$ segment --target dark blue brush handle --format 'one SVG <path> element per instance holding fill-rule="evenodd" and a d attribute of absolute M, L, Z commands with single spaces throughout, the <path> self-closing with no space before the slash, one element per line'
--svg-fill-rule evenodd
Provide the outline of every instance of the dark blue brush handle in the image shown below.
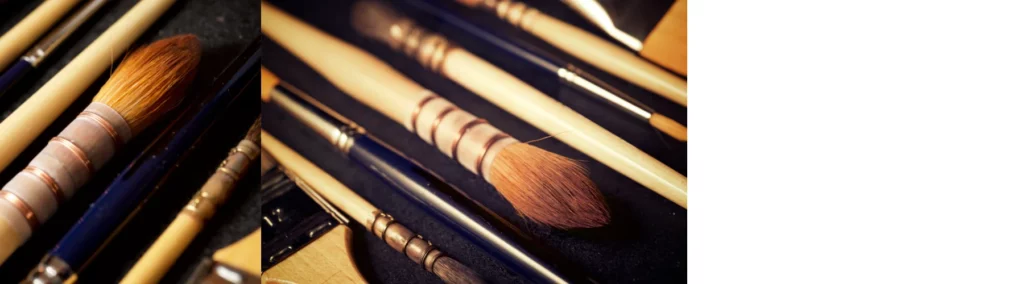
<path fill-rule="evenodd" d="M 397 154 L 368 136 L 359 136 L 349 151 L 349 157 L 362 165 L 388 183 L 405 196 L 463 235 L 519 273 L 537 283 L 568 283 L 564 278 L 547 265 L 498 232 L 487 223 L 476 216 L 470 215 L 467 210 L 451 200 L 441 188 L 450 186 L 442 180 L 411 161 Z"/>
<path fill-rule="evenodd" d="M 160 143 L 172 132 L 164 133 L 129 165 L 91 206 L 85 214 L 60 241 L 50 254 L 65 261 L 74 271 L 78 271 L 94 253 L 98 251 L 103 244 L 144 200 L 164 178 L 166 173 L 174 167 L 183 156 L 205 132 L 217 116 L 221 114 L 240 93 L 253 78 L 258 78 L 261 53 L 250 45 L 248 52 L 254 52 L 239 70 L 197 114 L 176 132 L 169 142 Z M 180 125 L 180 120 L 173 125 Z"/>
<path fill-rule="evenodd" d="M 0 95 L 4 94 L 24 76 L 35 68 L 32 64 L 22 59 L 20 59 L 0 76 Z"/>

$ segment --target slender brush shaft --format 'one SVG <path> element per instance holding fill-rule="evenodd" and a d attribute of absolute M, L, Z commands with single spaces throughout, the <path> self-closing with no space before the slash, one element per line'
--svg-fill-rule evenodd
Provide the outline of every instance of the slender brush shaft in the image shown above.
<path fill-rule="evenodd" d="M 214 173 L 193 197 L 163 233 L 137 262 L 120 282 L 127 283 L 156 283 L 171 267 L 190 242 L 202 229 L 206 221 L 213 217 L 218 207 L 226 201 L 241 177 L 245 176 L 250 164 L 256 160 L 260 153 L 259 144 L 259 136 L 260 126 L 259 119 L 251 126 L 246 136 L 229 153 Z"/>
<path fill-rule="evenodd" d="M 91 0 L 55 28 L 26 53 L 13 67 L 0 76 L 0 95 L 2 95 L 22 77 L 35 68 L 56 48 L 109 0 Z M 53 2 L 63 2 L 61 1 L 50 1 Z"/>
<path fill-rule="evenodd" d="M 79 1 L 77 0 L 62 0 L 60 1 L 43 1 L 39 6 L 12 28 L 0 37 L 0 69 L 7 67 L 9 63 L 17 58 L 17 56 L 30 45 L 54 23 L 60 19 L 64 14 L 72 9 Z"/>
<path fill-rule="evenodd" d="M 495 14 L 513 25 L 530 33 L 558 48 L 590 64 L 651 91 L 681 105 L 686 105 L 686 82 L 677 76 L 643 59 L 632 52 L 576 27 L 545 14 L 520 2 L 512 0 L 456 0 L 461 4 L 471 7 L 482 9 Z"/>
<path fill-rule="evenodd" d="M 108 72 L 109 68 L 134 41 L 173 4 L 175 0 L 145 0 L 138 3 L 102 34 L 27 100 L 23 103 L 9 116 L 0 123 L 0 148 L 0 170 L 5 168 L 40 134 L 82 94 L 99 76 Z M 44 3 L 65 3 L 71 1 L 47 1 Z"/>
<path fill-rule="evenodd" d="M 367 36 L 389 44 L 393 48 L 417 60 L 427 68 L 445 76 L 532 125 L 683 207 L 686 207 L 686 178 L 674 170 L 598 125 L 506 72 L 463 49 L 449 45 L 448 41 L 442 37 L 416 28 L 408 19 L 404 18 L 376 2 L 359 2 L 361 13 L 353 14 L 353 24 L 357 30 Z"/>

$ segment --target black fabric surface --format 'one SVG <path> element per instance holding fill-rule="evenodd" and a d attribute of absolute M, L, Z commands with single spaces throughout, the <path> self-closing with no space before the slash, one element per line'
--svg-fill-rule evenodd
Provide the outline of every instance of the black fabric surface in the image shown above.
<path fill-rule="evenodd" d="M 454 83 L 426 70 L 407 58 L 356 34 L 348 27 L 350 1 L 272 1 L 275 5 L 319 28 L 375 54 L 409 77 L 466 110 L 483 118 L 522 141 L 536 140 L 534 145 L 571 158 L 585 161 L 593 179 L 607 198 L 614 219 L 609 226 L 597 229 L 561 231 L 528 222 L 516 215 L 511 206 L 483 179 L 474 175 L 401 126 L 336 89 L 327 81 L 271 40 L 266 39 L 264 64 L 285 81 L 307 92 L 340 113 L 365 127 L 368 131 L 404 154 L 418 161 L 534 237 L 547 250 L 602 283 L 659 283 L 684 281 L 686 245 L 686 211 L 680 207 L 555 139 L 544 139 L 547 135 Z M 489 281 L 497 283 L 522 283 L 524 279 L 505 268 L 493 258 L 404 198 L 359 166 L 338 155 L 330 145 L 275 106 L 263 104 L 265 129 L 350 187 L 365 198 L 479 273 Z M 675 141 L 643 123 L 565 87 L 536 84 L 539 88 L 595 122 L 680 172 L 686 174 L 686 144 Z M 353 224 L 355 260 L 364 277 L 375 283 L 439 283 L 438 278 L 423 270 L 376 238 L 359 225 Z M 685 124 L 686 112 L 684 108 L 583 64 L 583 68 L 608 81 L 660 112 Z M 527 82 L 535 83 L 544 80 L 530 67 L 510 62 L 499 66 Z M 521 32 L 499 28 L 503 35 L 521 37 L 567 59 L 571 57 Z M 462 9 L 464 17 L 502 28 L 497 19 L 473 16 L 480 13 Z M 454 41 L 487 58 L 488 49 L 450 36 Z M 581 20 L 565 8 L 544 10 L 557 17 Z M 528 1 L 542 8 L 559 3 L 555 1 Z M 443 25 L 430 28 L 444 30 Z"/>
<path fill-rule="evenodd" d="M 212 127 L 200 143 L 171 176 L 169 183 L 155 193 L 133 219 L 79 276 L 80 283 L 115 283 L 163 230 L 244 134 L 259 112 L 258 93 L 255 87 L 246 92 Z M 177 2 L 132 45 L 138 46 L 169 36 L 186 33 L 197 34 L 203 46 L 203 57 L 190 93 L 201 94 L 208 91 L 213 80 L 250 41 L 259 35 L 259 2 L 248 0 L 214 1 L 194 0 Z M 124 148 L 83 188 L 71 199 L 17 251 L 0 268 L 0 283 L 17 283 L 34 267 L 102 192 L 112 179 L 167 125 L 160 121 L 136 138 Z M 243 179 L 233 194 L 179 259 L 163 281 L 167 283 L 182 283 L 194 267 L 202 258 L 211 256 L 214 251 L 240 239 L 257 228 L 259 215 L 258 178 L 254 167 Z M 111 1 L 72 35 L 36 70 L 0 99 L 1 117 L 6 117 L 138 1 Z M 58 133 L 84 108 L 107 79 L 104 74 L 13 163 L 0 174 L 0 180 L 5 183 L 26 165 L 42 148 L 48 139 Z M 6 31 L 43 1 L 12 1 L 0 7 L 0 31 Z M 199 103 L 193 99 L 185 103 Z"/>

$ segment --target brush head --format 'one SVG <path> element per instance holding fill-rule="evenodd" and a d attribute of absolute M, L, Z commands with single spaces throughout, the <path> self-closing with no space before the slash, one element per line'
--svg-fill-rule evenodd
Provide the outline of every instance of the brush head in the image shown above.
<path fill-rule="evenodd" d="M 393 25 L 404 20 L 408 22 L 408 18 L 404 17 L 387 4 L 376 1 L 363 0 L 355 3 L 352 9 L 351 21 L 353 29 L 365 36 L 378 40 L 389 43 L 395 38 L 402 38 L 408 31 Z"/>
<path fill-rule="evenodd" d="M 444 283 L 455 284 L 466 284 L 487 283 L 483 279 L 472 270 L 456 260 L 446 256 L 443 256 L 436 260 L 433 266 L 433 271 Z"/>
<path fill-rule="evenodd" d="M 260 145 L 261 120 L 263 119 L 259 115 L 256 120 L 250 128 L 247 133 L 244 139 L 251 141 L 257 145 Z"/>
<path fill-rule="evenodd" d="M 603 226 L 610 221 L 609 211 L 602 195 L 588 175 L 587 171 L 580 162 L 544 150 L 525 143 L 517 143 L 505 147 L 494 160 L 490 168 L 490 180 L 497 189 L 513 206 L 521 214 L 528 219 L 560 229 L 591 228 Z"/>
<path fill-rule="evenodd" d="M 163 39 L 134 51 L 126 57 L 97 94 L 93 101 L 105 104 L 119 113 L 128 123 L 133 133 L 137 133 L 150 125 L 157 119 L 175 107 L 184 98 L 184 92 L 194 77 L 196 68 L 200 60 L 201 49 L 199 41 L 195 35 L 188 34 Z"/>
<path fill-rule="evenodd" d="M 680 141 L 687 141 L 687 128 L 675 121 L 663 115 L 654 112 L 649 120 L 649 122 L 652 126 L 658 129 L 672 137 Z"/>

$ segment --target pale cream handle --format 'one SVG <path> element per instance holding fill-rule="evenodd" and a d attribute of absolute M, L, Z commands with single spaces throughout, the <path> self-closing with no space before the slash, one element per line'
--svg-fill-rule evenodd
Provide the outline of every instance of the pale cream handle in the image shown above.
<path fill-rule="evenodd" d="M 341 41 L 287 14 L 273 6 L 263 2 L 261 6 L 261 28 L 264 34 L 289 51 L 330 81 L 334 86 L 406 127 L 410 128 L 411 114 L 421 100 L 431 94 L 420 85 L 405 77 L 385 63 L 372 55 L 356 47 Z"/>
<path fill-rule="evenodd" d="M 126 13 L 20 106 L 9 116 L 0 123 L 0 161 L 0 170 L 5 168 L 38 136 L 60 115 L 102 74 L 108 71 L 111 64 L 120 59 L 121 54 L 164 12 L 173 4 L 175 0 L 142 0 Z"/>
<path fill-rule="evenodd" d="M 43 2 L 11 29 L 5 33 L 0 38 L 0 70 L 4 70 L 12 62 L 16 59 L 57 21 L 77 4 L 80 0 L 49 0 Z"/>
<path fill-rule="evenodd" d="M 261 283 L 367 283 L 358 270 L 351 252 L 351 229 L 343 225 L 338 225 L 281 262 L 266 270 L 261 277 Z"/>
<path fill-rule="evenodd" d="M 291 174 L 302 180 L 297 182 L 304 182 L 311 188 L 331 203 L 364 226 L 369 229 L 379 210 L 346 186 L 294 151 L 265 131 L 261 131 L 261 136 L 263 149 L 274 158 L 281 167 Z"/>
<path fill-rule="evenodd" d="M 496 67 L 460 48 L 449 51 L 442 72 L 448 77 L 494 104 L 600 162 L 685 208 L 687 203 L 686 178 L 672 169 L 564 105 Z"/>
<path fill-rule="evenodd" d="M 583 30 L 537 11 L 531 15 L 528 22 L 524 19 L 524 29 L 564 51 L 590 64 L 616 76 L 624 79 L 681 105 L 687 105 L 687 83 L 681 78 L 647 61 L 633 53 L 623 48 Z"/>
<path fill-rule="evenodd" d="M 188 246 L 195 236 L 199 234 L 203 227 L 203 223 L 187 213 L 180 213 L 172 222 L 168 227 L 135 264 L 127 274 L 122 278 L 121 283 L 158 283 Z"/>

